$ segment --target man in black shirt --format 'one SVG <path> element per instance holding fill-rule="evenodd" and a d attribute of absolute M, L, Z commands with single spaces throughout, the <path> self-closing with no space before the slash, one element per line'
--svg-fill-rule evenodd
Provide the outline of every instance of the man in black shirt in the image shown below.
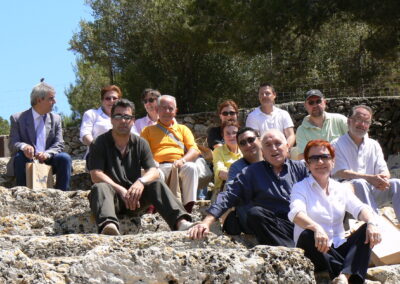
<path fill-rule="evenodd" d="M 159 174 L 156 168 L 148 143 L 143 139 L 129 132 L 134 123 L 134 104 L 124 98 L 114 104 L 111 111 L 111 121 L 113 128 L 109 131 L 99 136 L 91 145 L 88 166 L 93 184 L 89 198 L 92 213 L 96 216 L 96 221 L 102 234 L 119 235 L 119 225 L 117 214 L 134 211 L 140 215 L 151 204 L 153 204 L 172 230 L 184 230 L 191 226 L 191 218 L 165 184 L 159 181 Z M 141 178 L 141 167 L 145 172 Z"/>

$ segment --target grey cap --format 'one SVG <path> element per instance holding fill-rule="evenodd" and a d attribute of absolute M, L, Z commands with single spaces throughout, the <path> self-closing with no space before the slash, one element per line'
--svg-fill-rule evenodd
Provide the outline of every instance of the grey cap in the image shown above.
<path fill-rule="evenodd" d="M 324 96 L 320 90 L 316 89 L 313 89 L 309 90 L 306 94 L 306 99 L 305 97 L 306 101 L 309 97 L 316 96 L 317 96 L 321 98 L 324 98 Z"/>

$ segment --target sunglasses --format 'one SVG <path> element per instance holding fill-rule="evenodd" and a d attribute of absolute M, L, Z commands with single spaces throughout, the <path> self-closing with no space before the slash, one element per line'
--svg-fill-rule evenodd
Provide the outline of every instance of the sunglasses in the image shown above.
<path fill-rule="evenodd" d="M 332 159 L 331 155 L 327 154 L 323 154 L 319 155 L 313 155 L 308 157 L 308 161 L 310 164 L 313 163 L 318 163 L 320 159 L 321 160 L 324 162 L 326 162 Z"/>
<path fill-rule="evenodd" d="M 308 104 L 312 106 L 316 104 L 318 105 L 322 103 L 322 99 L 318 99 L 316 100 L 310 100 L 309 99 Z"/>
<path fill-rule="evenodd" d="M 237 112 L 231 111 L 225 111 L 221 113 L 223 116 L 229 116 L 227 115 L 232 116 L 233 116 L 237 114 Z"/>
<path fill-rule="evenodd" d="M 253 136 L 255 137 L 249 137 L 245 139 L 239 141 L 239 145 L 242 146 L 247 146 L 245 145 L 254 143 L 257 137 Z"/>
<path fill-rule="evenodd" d="M 146 104 L 149 102 L 150 103 L 154 103 L 152 102 L 156 101 L 156 98 L 151 98 L 147 99 L 143 99 L 143 103 Z"/>
<path fill-rule="evenodd" d="M 104 100 L 109 101 L 113 101 L 118 100 L 118 97 L 105 97 Z"/>
<path fill-rule="evenodd" d="M 133 119 L 135 117 L 132 115 L 128 115 L 114 114 L 116 115 L 112 115 L 112 118 L 117 120 L 121 120 L 123 119 L 127 121 L 129 121 Z"/>

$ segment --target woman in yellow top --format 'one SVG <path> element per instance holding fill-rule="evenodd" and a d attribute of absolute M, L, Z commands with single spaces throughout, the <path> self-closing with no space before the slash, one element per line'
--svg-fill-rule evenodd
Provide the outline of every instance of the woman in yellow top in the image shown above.
<path fill-rule="evenodd" d="M 238 133 L 239 126 L 237 122 L 227 121 L 222 123 L 221 129 L 222 135 L 225 142 L 223 146 L 214 149 L 213 154 L 214 180 L 215 189 L 215 193 L 219 192 L 224 182 L 227 178 L 229 169 L 232 163 L 241 158 L 242 158 L 242 154 L 238 146 L 236 136 L 237 131 Z"/>

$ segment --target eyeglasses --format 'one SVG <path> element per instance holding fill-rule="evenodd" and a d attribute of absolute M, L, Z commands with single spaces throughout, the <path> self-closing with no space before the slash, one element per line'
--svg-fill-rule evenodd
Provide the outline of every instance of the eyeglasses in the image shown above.
<path fill-rule="evenodd" d="M 109 101 L 113 101 L 118 100 L 118 97 L 105 97 L 104 100 Z"/>
<path fill-rule="evenodd" d="M 320 159 L 321 160 L 324 162 L 326 162 L 332 159 L 331 155 L 327 154 L 323 154 L 319 155 L 313 155 L 308 157 L 308 161 L 310 164 L 313 163 L 318 163 Z"/>
<path fill-rule="evenodd" d="M 114 114 L 116 115 L 112 115 L 112 118 L 117 120 L 121 120 L 123 119 L 127 121 L 129 121 L 133 119 L 135 117 L 132 115 L 128 115 Z"/>
<path fill-rule="evenodd" d="M 148 99 L 143 99 L 143 104 L 147 104 L 148 102 L 151 103 L 152 103 L 158 99 L 154 98 L 150 98 Z"/>
<path fill-rule="evenodd" d="M 237 114 L 237 112 L 231 111 L 225 111 L 220 113 L 224 116 L 229 116 L 227 115 L 232 116 L 233 116 Z"/>
<path fill-rule="evenodd" d="M 318 105 L 322 103 L 322 99 L 319 99 L 315 100 L 309 100 L 307 101 L 309 105 L 313 106 L 313 105 L 317 104 Z"/>
<path fill-rule="evenodd" d="M 372 121 L 368 120 L 364 120 L 359 118 L 351 118 L 355 123 L 359 124 L 363 124 L 368 126 L 371 125 Z"/>
<path fill-rule="evenodd" d="M 253 136 L 254 137 L 249 137 L 245 139 L 239 141 L 239 145 L 242 146 L 247 146 L 245 145 L 254 143 L 257 137 Z"/>

